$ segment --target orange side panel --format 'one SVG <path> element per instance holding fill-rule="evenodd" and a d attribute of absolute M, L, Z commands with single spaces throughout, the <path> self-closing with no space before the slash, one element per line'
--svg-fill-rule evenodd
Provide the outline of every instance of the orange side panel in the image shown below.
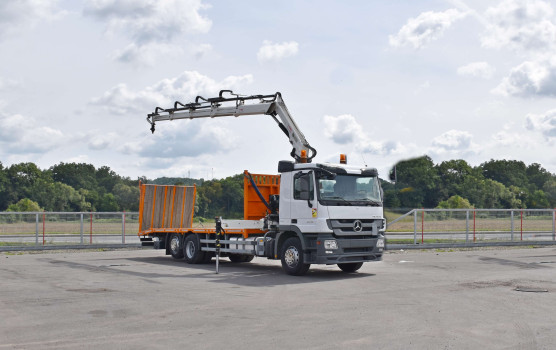
<path fill-rule="evenodd" d="M 244 220 L 258 220 L 266 216 L 268 210 L 262 202 L 248 179 L 247 170 L 244 170 Z M 268 203 L 269 200 L 269 196 L 281 193 L 280 192 L 280 175 L 251 174 L 252 177 L 256 185 L 263 197 Z M 244 230 L 244 237 L 246 237 L 250 234 L 257 234 L 261 232 L 260 230 Z"/>
<path fill-rule="evenodd" d="M 139 215 L 140 219 L 139 228 L 139 235 L 145 235 L 154 232 L 187 232 L 192 225 L 193 216 L 195 201 L 195 188 L 192 186 L 165 186 L 145 184 L 140 184 L 140 202 Z"/>

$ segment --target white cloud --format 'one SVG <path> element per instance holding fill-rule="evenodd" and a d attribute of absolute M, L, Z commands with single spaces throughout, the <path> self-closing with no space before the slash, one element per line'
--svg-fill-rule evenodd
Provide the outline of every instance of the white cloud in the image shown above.
<path fill-rule="evenodd" d="M 133 41 L 125 48 L 117 52 L 114 57 L 123 62 L 132 62 L 138 59 L 142 60 L 144 52 L 154 56 L 163 53 L 156 49 L 185 36 L 200 33 L 206 33 L 210 30 L 212 23 L 209 19 L 201 15 L 200 11 L 209 7 L 201 3 L 201 0 L 168 0 L 164 1 L 152 0 L 86 0 L 84 14 L 106 23 L 106 34 L 122 34 L 127 36 Z M 154 58 L 150 57 L 147 61 L 149 63 Z"/>
<path fill-rule="evenodd" d="M 402 154 L 406 149 L 402 144 L 391 141 L 382 141 L 372 140 L 363 130 L 363 128 L 352 115 L 346 114 L 335 117 L 333 116 L 326 116 L 323 118 L 324 124 L 324 132 L 325 136 L 331 139 L 336 143 L 342 145 L 353 144 L 356 150 L 363 153 L 369 153 L 377 155 Z"/>
<path fill-rule="evenodd" d="M 193 51 L 194 52 L 194 56 L 196 59 L 200 59 L 205 56 L 212 51 L 212 46 L 209 44 L 202 44 L 197 46 L 196 46 Z"/>
<path fill-rule="evenodd" d="M 430 42 L 439 38 L 443 35 L 444 31 L 450 27 L 454 22 L 465 17 L 467 14 L 456 9 L 449 9 L 443 12 L 436 12 L 430 11 L 421 13 L 418 17 L 409 19 L 406 24 L 402 27 L 396 35 L 389 35 L 389 42 L 391 46 L 398 47 L 409 46 L 418 49 L 423 47 Z"/>
<path fill-rule="evenodd" d="M 33 28 L 39 21 L 45 20 L 49 21 L 58 19 L 64 16 L 68 12 L 57 9 L 58 0 L 2 0 L 0 3 L 0 39 L 6 37 L 23 29 Z"/>
<path fill-rule="evenodd" d="M 125 144 L 120 148 L 120 152 L 127 153 L 133 152 L 138 154 L 142 157 L 151 158 L 168 158 L 177 159 L 181 157 L 197 157 L 204 154 L 227 153 L 236 148 L 237 142 L 237 137 L 229 130 L 208 121 L 195 121 L 191 123 L 188 121 L 179 121 L 181 127 L 177 128 L 167 123 L 160 126 L 158 131 L 141 143 Z"/>
<path fill-rule="evenodd" d="M 337 117 L 331 116 L 324 116 L 324 125 L 325 129 L 324 134 L 338 144 L 344 144 L 356 142 L 364 138 L 363 128 L 352 115 L 345 114 Z"/>
<path fill-rule="evenodd" d="M 63 136 L 62 131 L 46 126 L 42 126 L 33 118 L 24 116 L 19 114 L 11 115 L 0 113 L 0 123 L 2 126 L 0 129 L 0 149 L 6 154 L 17 154 L 40 153 L 44 153 L 53 149 L 61 145 Z"/>
<path fill-rule="evenodd" d="M 100 106 L 111 112 L 123 115 L 141 113 L 152 110 L 157 106 L 165 108 L 169 107 L 173 102 L 178 100 L 184 103 L 192 102 L 198 94 L 207 97 L 211 97 L 217 95 L 220 89 L 235 89 L 249 84 L 253 81 L 253 77 L 249 74 L 241 76 L 229 76 L 219 82 L 216 81 L 195 71 L 186 71 L 176 77 L 164 79 L 154 84 L 139 91 L 133 91 L 128 88 L 126 84 L 119 84 L 106 91 L 101 97 L 93 98 L 91 104 Z"/>
<path fill-rule="evenodd" d="M 526 129 L 534 131 L 539 132 L 545 136 L 549 140 L 556 139 L 556 109 L 553 109 L 539 115 L 535 114 L 528 114 L 526 118 Z"/>
<path fill-rule="evenodd" d="M 473 135 L 466 131 L 456 130 L 452 129 L 434 138 L 431 142 L 432 146 L 428 152 L 435 156 L 449 155 L 458 156 L 474 154 L 479 152 L 479 146 L 473 143 Z"/>
<path fill-rule="evenodd" d="M 491 48 L 502 48 L 506 47 L 517 50 L 538 50 L 545 51 L 549 48 L 555 49 L 556 43 L 556 26 L 552 21 L 553 10 L 551 5 L 545 1 L 535 0 L 506 0 L 494 7 L 488 8 L 485 14 L 486 24 L 486 32 L 481 38 L 482 45 Z"/>
<path fill-rule="evenodd" d="M 116 146 L 119 140 L 118 134 L 113 132 L 104 134 L 105 133 L 100 133 L 98 132 L 87 135 L 88 145 L 89 149 L 94 150 L 101 150 Z"/>
<path fill-rule="evenodd" d="M 556 96 L 556 58 L 550 58 L 524 62 L 511 70 L 509 76 L 505 77 L 502 81 L 492 92 L 496 94 L 507 96 L 511 95 L 523 97 L 538 96 Z"/>
<path fill-rule="evenodd" d="M 273 44 L 271 41 L 265 40 L 257 53 L 257 57 L 260 62 L 274 61 L 278 61 L 288 57 L 295 56 L 298 52 L 298 48 L 299 44 L 294 41 Z"/>
<path fill-rule="evenodd" d="M 0 91 L 5 90 L 9 90 L 15 88 L 17 88 L 21 86 L 21 83 L 15 80 L 9 79 L 7 79 L 0 77 Z"/>
<path fill-rule="evenodd" d="M 469 76 L 478 77 L 486 79 L 490 79 L 495 71 L 494 67 L 493 67 L 486 62 L 473 62 L 466 65 L 462 66 L 457 69 L 457 74 L 464 76 Z"/>

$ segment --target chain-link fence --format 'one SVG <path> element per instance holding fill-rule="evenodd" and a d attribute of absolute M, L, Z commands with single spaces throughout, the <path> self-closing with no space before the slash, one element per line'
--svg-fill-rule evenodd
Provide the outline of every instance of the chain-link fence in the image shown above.
<path fill-rule="evenodd" d="M 472 243 L 522 242 L 556 241 L 556 209 L 413 209 L 391 221 L 387 225 L 387 238 L 389 243 L 396 244 Z"/>

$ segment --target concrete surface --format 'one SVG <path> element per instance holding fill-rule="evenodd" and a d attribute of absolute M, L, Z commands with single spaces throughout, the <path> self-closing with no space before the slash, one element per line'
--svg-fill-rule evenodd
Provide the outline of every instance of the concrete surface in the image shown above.
<path fill-rule="evenodd" d="M 305 277 L 283 275 L 279 262 L 258 258 L 248 264 L 233 264 L 223 258 L 219 275 L 214 274 L 214 265 L 189 265 L 166 256 L 162 251 L 140 250 L 80 252 L 0 253 L 0 349 L 102 349 L 106 348 L 133 349 L 264 349 L 339 349 L 554 349 L 556 342 L 556 247 L 532 249 L 499 249 L 447 252 L 419 251 L 386 253 L 383 262 L 365 264 L 358 274 L 345 274 L 335 266 L 314 266 Z"/>

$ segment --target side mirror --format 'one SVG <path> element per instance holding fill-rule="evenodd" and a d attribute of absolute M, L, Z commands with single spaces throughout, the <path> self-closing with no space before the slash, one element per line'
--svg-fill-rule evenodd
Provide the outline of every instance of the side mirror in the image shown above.
<path fill-rule="evenodd" d="M 394 166 L 391 170 L 389 174 L 389 178 L 391 182 L 396 183 L 397 181 L 397 174 L 396 167 L 394 164 Z"/>

